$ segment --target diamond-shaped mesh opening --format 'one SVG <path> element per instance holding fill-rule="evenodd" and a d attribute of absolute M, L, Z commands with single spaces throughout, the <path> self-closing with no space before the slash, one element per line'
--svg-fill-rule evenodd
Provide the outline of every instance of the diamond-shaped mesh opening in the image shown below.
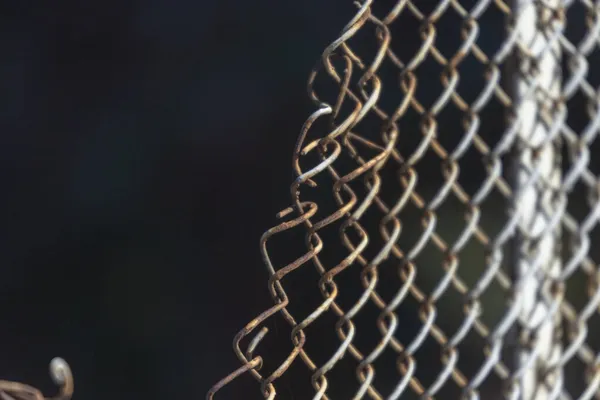
<path fill-rule="evenodd" d="M 600 190 L 597 134 L 600 128 L 600 5 L 588 0 L 503 1 L 483 0 L 396 1 L 374 0 L 358 3 L 358 12 L 327 49 L 309 79 L 309 95 L 317 107 L 304 126 L 293 154 L 295 180 L 289 189 L 291 202 L 278 225 L 264 235 L 262 250 L 268 270 L 273 305 L 241 330 L 233 344 L 241 366 L 210 390 L 209 398 L 238 375 L 251 374 L 258 382 L 255 398 L 490 399 L 589 399 L 600 394 L 597 354 L 600 349 L 600 301 L 599 246 Z"/>

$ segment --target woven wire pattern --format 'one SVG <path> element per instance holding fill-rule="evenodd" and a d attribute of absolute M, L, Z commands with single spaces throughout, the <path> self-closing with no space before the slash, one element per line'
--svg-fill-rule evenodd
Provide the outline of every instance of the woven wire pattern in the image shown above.
<path fill-rule="evenodd" d="M 238 377 L 249 375 L 259 382 L 257 393 L 266 399 L 293 397 L 278 386 L 284 377 L 308 370 L 312 399 L 484 398 L 600 399 L 599 342 L 600 309 L 600 253 L 591 245 L 600 232 L 600 167 L 593 159 L 600 122 L 600 42 L 600 1 L 582 0 L 519 1 L 485 0 L 391 1 L 369 0 L 356 4 L 358 12 L 325 51 L 309 77 L 308 92 L 317 109 L 304 123 L 292 156 L 295 179 L 290 188 L 291 206 L 277 215 L 282 221 L 263 235 L 259 246 L 269 274 L 268 286 L 274 304 L 250 322 L 235 336 L 233 348 L 241 366 L 212 387 L 206 398 L 211 399 Z M 285 354 L 268 360 L 260 350 L 272 335 L 267 325 L 276 318 L 287 342 Z M 516 2 L 535 13 L 536 34 L 544 45 L 532 45 L 523 33 L 528 21 L 515 15 Z M 295 254 L 275 254 L 275 238 L 289 234 L 303 247 Z M 297 312 L 302 293 L 318 293 L 319 301 L 306 312 Z M 546 132 L 542 140 L 522 133 L 529 122 Z M 315 330 L 318 324 L 336 334 L 335 341 L 323 339 Z M 548 81 L 539 71 L 547 62 L 556 65 Z M 304 275 L 307 286 L 285 284 L 296 275 Z M 539 194 L 534 202 L 523 201 L 531 190 Z M 528 375 L 535 387 L 527 389 L 521 384 Z"/>

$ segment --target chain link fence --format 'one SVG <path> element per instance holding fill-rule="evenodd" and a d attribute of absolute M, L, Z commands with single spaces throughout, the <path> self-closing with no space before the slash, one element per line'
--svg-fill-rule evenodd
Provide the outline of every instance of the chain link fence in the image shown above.
<path fill-rule="evenodd" d="M 600 249 L 592 245 L 600 232 L 600 192 L 597 136 L 600 128 L 600 1 L 582 0 L 456 0 L 416 1 L 366 0 L 357 4 L 358 12 L 325 51 L 309 78 L 308 92 L 317 109 L 305 122 L 292 157 L 295 179 L 290 188 L 291 206 L 278 214 L 281 222 L 264 234 L 259 245 L 269 274 L 268 287 L 274 304 L 251 321 L 235 336 L 233 349 L 242 366 L 214 385 L 206 398 L 228 398 L 229 384 L 256 381 L 247 394 L 256 398 L 487 399 L 600 399 L 600 268 Z"/>

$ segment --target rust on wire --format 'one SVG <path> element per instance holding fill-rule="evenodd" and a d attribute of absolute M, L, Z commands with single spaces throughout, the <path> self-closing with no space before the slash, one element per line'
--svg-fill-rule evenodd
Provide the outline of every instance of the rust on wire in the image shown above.
<path fill-rule="evenodd" d="M 295 178 L 289 189 L 291 205 L 276 216 L 283 221 L 263 234 L 259 247 L 269 275 L 268 288 L 274 304 L 255 318 L 235 335 L 233 349 L 241 364 L 209 391 L 207 399 L 219 398 L 218 392 L 244 374 L 253 376 L 264 399 L 290 398 L 277 392 L 279 379 L 300 362 L 310 373 L 314 399 L 331 399 L 334 380 L 330 371 L 352 359 L 357 387 L 351 398 L 396 399 L 412 394 L 424 399 L 447 398 L 443 391 L 453 389 L 458 398 L 471 399 L 487 398 L 486 385 L 495 385 L 494 399 L 600 399 L 600 346 L 590 333 L 592 319 L 599 325 L 600 272 L 591 243 L 600 215 L 600 173 L 591 162 L 593 144 L 600 130 L 600 93 L 598 79 L 591 77 L 593 67 L 600 70 L 600 1 L 585 0 L 522 0 L 518 3 L 500 0 L 376 1 L 356 2 L 358 12 L 326 50 L 308 78 L 308 94 L 316 108 L 303 125 L 291 158 Z M 282 282 L 291 275 L 305 273 L 309 265 L 320 274 L 315 284 L 321 297 L 319 305 L 301 318 L 289 309 L 294 299 Z M 265 324 L 272 319 L 287 321 L 292 348 L 283 357 L 271 360 L 267 372 L 259 343 L 269 337 Z M 268 245 L 271 239 L 288 231 L 303 234 L 305 251 L 289 264 L 273 265 Z M 335 318 L 336 347 L 328 350 L 326 359 L 309 354 L 307 332 L 326 315 Z M 393 43 L 404 40 L 405 29 L 396 27 L 404 17 L 417 22 L 419 39 L 409 55 L 398 52 Z M 354 294 L 352 304 L 340 301 L 340 276 L 359 268 L 361 291 Z M 375 377 L 382 354 L 394 354 L 396 378 L 392 385 L 380 385 Z M 566 151 L 559 183 L 550 179 L 542 155 L 548 151 Z M 543 80 L 543 67 L 551 57 L 564 61 L 559 81 L 551 91 Z M 460 44 L 451 49 L 441 46 L 445 17 L 459 24 Z M 442 276 L 424 284 L 423 275 L 432 267 L 421 259 L 433 250 L 441 255 Z M 465 65 L 479 65 L 482 82 L 475 96 L 465 96 L 464 82 L 470 78 Z M 503 21 L 497 48 L 489 50 L 486 18 L 493 14 Z M 489 123 L 490 108 L 507 116 L 496 138 L 487 135 L 481 126 Z M 541 243 L 562 238 L 563 248 L 549 258 L 562 261 L 560 271 L 548 269 L 548 255 Z M 334 263 L 322 256 L 334 226 L 343 251 Z M 381 292 L 383 266 L 393 265 L 399 280 L 392 294 Z M 517 12 L 516 4 L 533 12 L 534 33 L 544 46 L 533 45 L 523 37 L 532 22 Z M 400 308 L 411 306 L 419 322 L 407 340 Z M 444 325 L 445 300 L 451 293 L 462 299 L 451 319 L 455 328 Z M 424 167 L 441 172 L 441 183 L 427 192 L 422 185 Z M 483 178 L 472 185 L 462 179 L 475 154 Z M 517 242 L 517 256 L 529 267 L 520 274 L 512 274 L 509 254 Z M 537 142 L 522 133 L 529 119 L 548 134 Z M 336 210 L 328 210 L 310 195 L 318 188 L 332 197 Z M 454 205 L 456 235 L 445 234 L 439 226 L 449 218 L 451 201 Z M 337 89 L 335 96 L 317 94 L 317 79 L 329 80 Z M 374 347 L 358 346 L 357 330 L 378 335 Z M 358 328 L 357 315 L 368 308 L 374 316 L 375 326 Z M 453 145 L 449 146 L 445 117 L 450 109 L 460 122 L 452 127 Z M 363 56 L 355 42 L 359 35 L 371 35 L 369 56 Z M 439 365 L 429 367 L 421 349 L 438 348 Z M 440 85 L 432 101 L 419 89 L 436 78 Z M 531 205 L 544 222 L 541 228 L 525 223 Z M 397 90 L 394 107 L 387 106 L 381 93 L 392 87 Z M 487 203 L 496 197 L 509 204 L 503 214 Z M 560 321 L 552 335 L 542 339 L 541 333 L 550 321 Z M 544 355 L 545 341 L 562 348 L 553 356 Z M 545 311 L 541 320 L 526 305 L 531 300 Z M 464 363 L 463 356 L 473 347 L 479 362 Z M 532 190 L 542 194 L 536 202 L 527 205 L 526 194 Z M 569 17 L 582 34 L 572 34 L 564 26 Z M 419 212 L 419 224 L 407 223 L 405 215 Z M 511 89 L 511 79 L 522 84 L 519 99 Z M 510 165 L 520 171 L 520 182 L 511 181 Z M 468 256 L 468 246 L 479 246 L 479 259 Z M 506 356 L 512 347 L 519 347 L 518 361 Z M 396 198 L 384 195 L 387 187 L 398 187 Z M 496 215 L 499 222 L 493 229 L 484 220 Z M 528 114 L 522 104 L 534 103 L 536 111 Z M 583 372 L 574 378 L 567 373 L 570 366 Z M 378 215 L 375 229 L 365 215 Z M 535 394 L 531 395 L 523 382 L 529 378 Z M 568 117 L 571 110 L 580 119 L 572 125 Z M 585 290 L 568 291 L 585 280 Z M 380 71 L 394 68 L 395 79 Z M 575 189 L 585 191 L 585 205 Z M 432 64 L 442 72 L 431 76 Z M 486 311 L 495 304 L 503 305 L 496 311 Z M 407 237 L 417 238 L 409 245 L 402 239 Z M 332 183 L 323 189 L 324 176 Z"/>
<path fill-rule="evenodd" d="M 73 377 L 69 366 L 62 358 L 54 358 L 50 364 L 50 374 L 53 381 L 59 388 L 59 393 L 51 397 L 46 397 L 37 389 L 22 383 L 0 380 L 0 400 L 70 400 L 73 394 L 74 386 Z"/>

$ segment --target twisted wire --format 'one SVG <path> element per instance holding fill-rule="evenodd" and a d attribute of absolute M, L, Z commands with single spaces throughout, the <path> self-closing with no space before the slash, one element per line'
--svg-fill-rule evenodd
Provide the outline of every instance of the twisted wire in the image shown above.
<path fill-rule="evenodd" d="M 28 385 L 16 382 L 0 380 L 0 399 L 5 400 L 70 400 L 73 394 L 74 387 L 73 378 L 69 365 L 62 358 L 54 358 L 50 364 L 50 375 L 53 381 L 59 388 L 59 393 L 52 397 L 46 397 L 37 389 Z"/>
<path fill-rule="evenodd" d="M 242 365 L 210 389 L 208 399 L 240 375 L 248 373 L 259 381 L 263 398 L 276 398 L 276 382 L 298 358 L 311 372 L 315 399 L 328 399 L 329 374 L 348 353 L 356 362 L 355 374 L 359 386 L 352 398 L 397 399 L 410 390 L 425 399 L 432 399 L 451 384 L 460 389 L 461 398 L 480 399 L 482 386 L 495 374 L 504 382 L 503 398 L 600 399 L 600 356 L 588 340 L 588 322 L 600 312 L 600 268 L 590 255 L 591 237 L 600 217 L 600 182 L 593 170 L 590 149 L 600 130 L 600 88 L 589 82 L 590 60 L 600 43 L 600 1 L 582 0 L 523 1 L 522 7 L 532 6 L 539 24 L 533 40 L 525 35 L 528 21 L 516 14 L 512 4 L 499 0 L 478 0 L 467 7 L 459 0 L 439 0 L 428 12 L 422 11 L 426 4 L 408 0 L 398 0 L 381 19 L 373 14 L 374 0 L 357 3 L 358 12 L 326 50 L 309 76 L 308 93 L 317 108 L 303 126 L 292 157 L 296 178 L 290 188 L 292 206 L 278 214 L 279 218 L 291 217 L 262 235 L 261 252 L 269 273 L 269 289 L 274 305 L 247 324 L 235 337 L 234 350 Z M 304 271 L 311 263 L 320 274 L 318 286 L 323 302 L 298 323 L 289 309 L 290 300 L 282 282 L 284 277 Z M 290 326 L 292 349 L 270 374 L 261 374 L 263 358 L 252 354 L 268 332 L 264 324 L 276 315 L 284 318 Z M 317 364 L 305 349 L 308 328 L 325 315 L 335 315 L 338 343 L 324 363 Z M 275 267 L 270 260 L 267 243 L 272 237 L 290 229 L 304 232 L 306 252 L 287 265 Z M 407 15 L 419 22 L 420 43 L 410 57 L 395 54 L 392 44 L 392 26 Z M 376 322 L 381 338 L 373 348 L 357 348 L 355 316 L 370 302 L 379 309 Z M 430 243 L 442 253 L 444 274 L 428 291 L 417 282 L 418 261 Z M 509 20 L 503 42 L 495 52 L 487 54 L 480 44 L 483 16 L 494 11 Z M 441 207 L 453 198 L 463 205 L 465 223 L 455 239 L 447 240 L 437 230 Z M 430 337 L 440 346 L 441 369 L 433 381 L 425 384 L 418 375 L 418 352 Z M 438 322 L 440 301 L 452 290 L 462 296 L 463 318 L 454 332 L 445 331 Z M 448 57 L 437 43 L 440 33 L 437 24 L 451 12 L 461 20 L 462 44 Z M 390 393 L 381 392 L 374 381 L 377 360 L 389 349 L 395 353 L 399 378 Z M 488 233 L 482 222 L 484 202 L 496 193 L 511 202 L 499 232 Z M 501 106 L 508 117 L 499 141 L 490 146 L 482 135 L 483 114 L 493 102 Z M 484 66 L 485 83 L 472 102 L 465 99 L 458 88 L 461 81 L 469 78 L 460 70 L 470 58 Z M 398 339 L 399 323 L 398 308 L 410 298 L 417 302 L 420 327 L 408 344 Z M 436 155 L 444 181 L 430 197 L 419 192 L 419 168 L 426 162 L 427 153 Z M 461 261 L 465 248 L 474 241 L 484 247 L 483 271 L 470 285 L 461 276 Z M 461 166 L 473 150 L 479 154 L 487 175 L 471 194 L 459 180 Z M 337 299 L 341 289 L 335 279 L 350 269 L 359 268 L 363 291 L 355 295 L 354 303 L 345 310 Z M 330 179 L 336 210 L 321 217 L 316 202 L 305 200 L 304 190 L 316 187 L 325 175 Z M 392 112 L 380 104 L 382 90 L 392 83 L 382 81 L 379 71 L 384 63 L 397 69 L 401 97 Z M 431 61 L 443 69 L 439 79 L 442 88 L 435 99 L 425 102 L 419 98 L 419 78 Z M 483 361 L 474 372 L 465 372 L 459 363 L 468 336 L 476 334 L 484 339 Z M 451 150 L 442 145 L 444 128 L 439 125 L 440 116 L 450 108 L 462 116 L 463 134 Z M 491 326 L 484 319 L 483 296 L 496 283 L 506 295 L 504 310 Z M 417 242 L 405 249 L 400 243 L 404 234 L 402 216 L 412 206 L 423 214 Z M 339 240 L 346 250 L 333 265 L 322 260 L 320 253 L 326 245 L 320 232 L 325 232 L 339 226 Z M 394 261 L 401 284 L 388 300 L 377 291 L 383 262 Z M 403 148 L 400 122 L 411 112 L 419 116 L 420 141 L 412 152 Z M 577 6 L 585 10 L 586 34 L 574 43 L 565 32 L 566 13 Z M 586 388 L 573 397 L 562 371 L 576 359 L 584 363 Z M 579 94 L 585 98 L 588 122 L 582 130 L 569 127 L 568 101 Z M 573 306 L 565 294 L 571 279 L 581 273 L 588 279 L 588 298 L 583 306 Z M 569 196 L 577 184 L 587 187 L 589 210 L 583 219 L 574 217 L 569 208 Z M 376 52 L 366 61 L 353 46 L 353 39 L 368 28 L 375 30 Z M 561 258 L 558 250 L 549 256 L 545 247 L 558 241 L 562 231 L 571 237 L 571 249 L 558 268 L 553 263 Z M 326 77 L 340 89 L 331 102 L 319 97 L 314 86 L 318 77 Z M 517 329 L 520 351 L 518 363 L 511 365 L 505 358 L 511 333 Z M 565 61 L 566 69 L 548 80 L 539 73 L 543 63 Z M 504 269 L 513 250 L 527 268 L 512 278 Z M 362 217 L 371 210 L 379 210 L 378 233 L 367 230 Z M 522 83 L 518 93 L 502 82 L 506 65 L 514 65 L 512 77 Z M 364 134 L 364 120 L 371 115 L 377 116 L 380 137 Z M 381 193 L 399 184 L 401 195 L 390 204 Z M 547 134 L 540 139 L 525 134 L 528 125 L 541 126 Z M 312 167 L 302 167 L 301 160 L 316 152 L 320 161 Z M 341 174 L 337 166 L 346 155 L 355 164 Z M 397 182 L 382 179 L 383 169 L 396 169 Z M 511 167 L 520 172 L 518 185 L 510 181 L 506 170 Z M 562 146 L 568 150 L 567 168 L 560 172 Z M 240 342 L 261 327 L 244 352 Z M 534 388 L 530 389 L 518 383 L 532 375 Z M 534 118 L 523 111 L 529 102 L 535 106 Z M 532 191 L 539 193 L 534 203 L 524 201 Z M 541 162 L 543 153 L 551 154 L 551 166 Z M 314 127 L 326 120 L 326 134 Z M 376 252 L 369 258 L 364 251 L 375 246 Z M 533 279 L 537 285 L 532 292 L 526 287 Z M 355 187 L 362 186 L 366 194 L 358 195 Z M 518 249 L 510 248 L 518 237 Z M 378 235 L 383 244 L 372 241 Z"/>

